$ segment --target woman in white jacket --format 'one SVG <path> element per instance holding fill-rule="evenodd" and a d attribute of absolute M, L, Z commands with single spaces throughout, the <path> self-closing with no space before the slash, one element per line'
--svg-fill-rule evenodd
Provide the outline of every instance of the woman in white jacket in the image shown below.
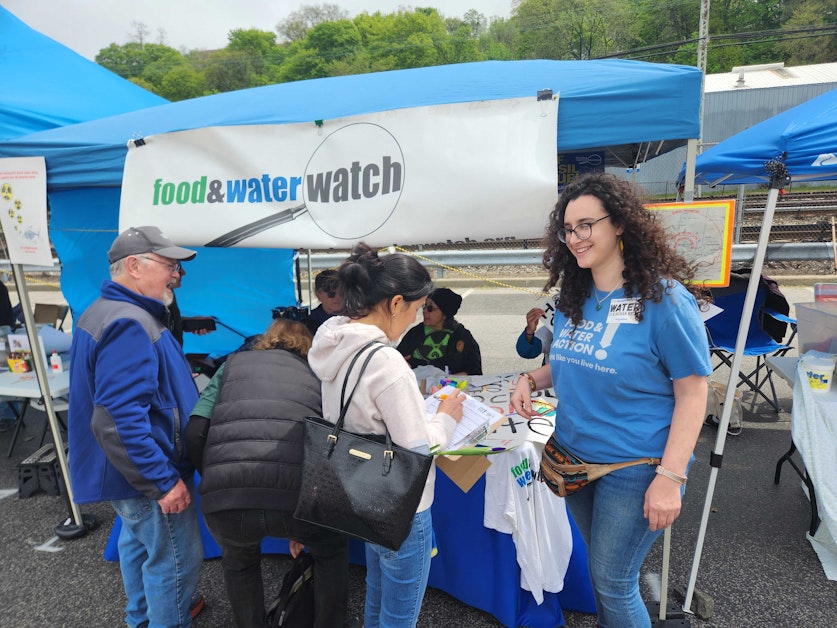
<path fill-rule="evenodd" d="M 442 401 L 433 420 L 427 421 L 424 402 L 411 369 L 403 356 L 391 346 L 411 326 L 433 286 L 428 272 L 416 259 L 402 254 L 391 254 L 379 258 L 376 252 L 364 244 L 358 244 L 339 270 L 346 316 L 332 317 L 320 327 L 308 355 L 309 365 L 322 382 L 323 416 L 334 422 L 339 415 L 340 393 L 349 363 L 362 347 L 373 339 L 389 346 L 375 353 L 360 381 L 346 415 L 344 427 L 351 432 L 382 434 L 388 429 L 394 442 L 403 447 L 426 453 L 434 446 L 446 447 L 462 414 L 462 395 L 457 393 Z M 370 543 L 366 543 L 367 585 L 364 620 L 366 628 L 408 628 L 416 625 L 429 575 L 432 541 L 432 521 L 430 507 L 433 500 L 435 471 L 432 467 L 409 536 L 397 552 Z"/>

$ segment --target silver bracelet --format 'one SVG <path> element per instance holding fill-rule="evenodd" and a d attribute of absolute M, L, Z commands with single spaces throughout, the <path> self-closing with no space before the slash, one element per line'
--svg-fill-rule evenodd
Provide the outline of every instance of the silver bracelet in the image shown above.
<path fill-rule="evenodd" d="M 661 475 L 671 480 L 676 482 L 682 486 L 687 483 L 687 477 L 679 475 L 665 468 L 661 465 L 658 465 L 655 470 L 656 474 Z"/>

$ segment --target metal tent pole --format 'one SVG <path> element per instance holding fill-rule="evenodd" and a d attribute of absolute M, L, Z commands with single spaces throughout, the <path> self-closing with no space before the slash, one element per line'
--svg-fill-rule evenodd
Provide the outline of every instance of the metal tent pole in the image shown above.
<path fill-rule="evenodd" d="M 715 448 L 710 457 L 710 476 L 689 580 L 684 601 L 684 610 L 690 611 L 710 511 L 718 472 L 722 464 L 723 452 L 730 417 L 733 409 L 735 392 L 738 382 L 738 376 L 751 320 L 773 218 L 780 188 L 785 187 L 789 181 L 787 168 L 783 162 L 785 156 L 783 153 L 782 157 L 766 163 L 765 167 L 771 176 L 768 196 L 750 277 L 746 293 L 731 366 Z"/>
<path fill-rule="evenodd" d="M 67 459 L 64 449 L 64 445 L 54 408 L 53 402 L 49 387 L 48 374 L 44 356 L 40 349 L 40 339 L 36 329 L 31 305 L 24 275 L 23 266 L 19 264 L 11 264 L 13 275 L 17 290 L 30 347 L 32 359 L 44 404 L 45 410 L 52 434 L 56 454 L 65 488 L 70 514 L 75 525 L 86 531 L 84 522 L 78 506 L 74 503 Z"/>

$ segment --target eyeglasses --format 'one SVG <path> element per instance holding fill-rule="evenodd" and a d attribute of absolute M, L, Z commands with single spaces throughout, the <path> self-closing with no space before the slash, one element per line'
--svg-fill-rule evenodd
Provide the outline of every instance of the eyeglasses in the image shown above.
<path fill-rule="evenodd" d="M 138 255 L 137 257 L 158 263 L 167 267 L 170 273 L 176 273 L 180 274 L 182 267 L 180 262 L 170 263 L 161 261 L 154 258 Z"/>
<path fill-rule="evenodd" d="M 573 229 L 562 228 L 557 230 L 557 234 L 559 239 L 562 243 L 566 243 L 570 233 L 574 234 L 579 240 L 586 240 L 590 238 L 592 234 L 592 229 L 593 225 L 611 216 L 608 214 L 594 221 L 580 224 Z"/>
<path fill-rule="evenodd" d="M 439 308 L 437 307 L 439 306 L 434 306 L 433 304 L 429 304 L 425 303 L 423 306 L 423 309 L 430 313 L 432 313 Z"/>

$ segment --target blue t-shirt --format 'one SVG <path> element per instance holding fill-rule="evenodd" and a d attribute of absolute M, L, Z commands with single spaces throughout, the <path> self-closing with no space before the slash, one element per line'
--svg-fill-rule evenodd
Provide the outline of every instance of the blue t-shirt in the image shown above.
<path fill-rule="evenodd" d="M 625 298 L 623 289 L 618 290 L 597 309 L 597 301 L 591 296 L 583 306 L 583 319 L 573 334 L 573 324 L 561 312 L 555 311 L 553 343 L 549 354 L 554 389 L 559 400 L 556 417 L 556 438 L 567 448 L 587 462 L 609 463 L 646 457 L 661 457 L 667 440 L 674 406 L 673 380 L 696 374 L 706 376 L 712 372 L 706 333 L 695 298 L 678 282 L 663 298 L 660 303 L 646 302 L 642 321 L 637 323 L 632 313 L 638 301 Z"/>

